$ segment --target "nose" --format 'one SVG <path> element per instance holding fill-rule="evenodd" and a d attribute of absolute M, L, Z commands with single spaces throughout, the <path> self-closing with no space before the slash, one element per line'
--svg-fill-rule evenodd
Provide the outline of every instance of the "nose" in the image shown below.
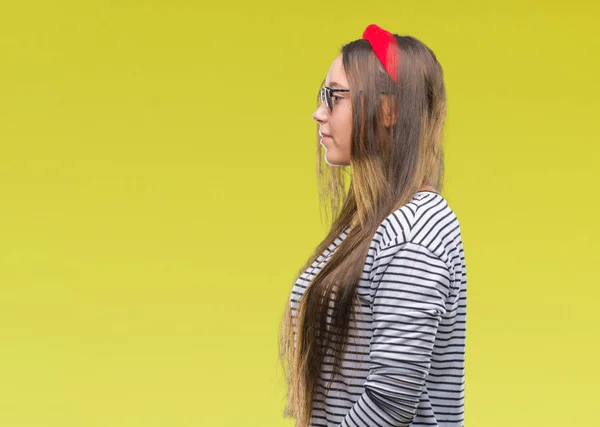
<path fill-rule="evenodd" d="M 325 123 L 329 115 L 328 114 L 326 105 L 322 102 L 315 111 L 312 116 L 313 120 L 317 121 L 319 123 Z"/>

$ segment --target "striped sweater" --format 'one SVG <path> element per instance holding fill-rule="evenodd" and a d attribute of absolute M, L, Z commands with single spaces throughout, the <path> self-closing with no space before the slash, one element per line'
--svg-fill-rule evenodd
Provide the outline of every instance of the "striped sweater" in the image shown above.
<path fill-rule="evenodd" d="M 327 355 L 312 406 L 311 427 L 442 426 L 447 427 L 464 426 L 465 353 L 466 333 L 466 267 L 458 218 L 442 195 L 429 191 L 418 191 L 411 201 L 386 217 L 373 237 L 358 288 L 358 321 L 350 324 L 348 348 L 344 355 L 341 372 L 332 379 L 332 359 Z M 298 303 L 308 284 L 348 234 L 347 228 L 295 282 L 290 297 L 295 335 Z M 328 391 L 323 387 L 330 379 L 332 383 Z"/>

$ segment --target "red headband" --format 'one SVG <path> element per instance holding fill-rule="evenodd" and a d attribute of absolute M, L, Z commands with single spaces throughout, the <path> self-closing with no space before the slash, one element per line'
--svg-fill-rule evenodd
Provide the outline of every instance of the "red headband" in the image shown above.
<path fill-rule="evenodd" d="M 368 40 L 375 54 L 395 83 L 397 83 L 397 72 L 399 48 L 398 48 L 395 36 L 375 24 L 371 24 L 364 30 L 362 38 Z"/>

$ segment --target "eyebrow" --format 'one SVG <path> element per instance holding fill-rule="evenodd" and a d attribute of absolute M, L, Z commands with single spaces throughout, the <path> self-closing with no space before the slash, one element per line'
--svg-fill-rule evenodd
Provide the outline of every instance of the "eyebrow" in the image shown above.
<path fill-rule="evenodd" d="M 338 83 L 334 82 L 330 82 L 329 88 L 330 87 L 332 87 L 345 88 L 345 87 Z"/>

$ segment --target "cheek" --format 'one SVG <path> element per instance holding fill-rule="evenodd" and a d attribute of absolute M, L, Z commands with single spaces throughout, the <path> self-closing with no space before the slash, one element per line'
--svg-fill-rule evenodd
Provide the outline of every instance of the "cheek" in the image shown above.
<path fill-rule="evenodd" d="M 351 132 L 352 126 L 352 115 L 349 110 L 340 111 L 341 114 L 333 120 L 329 120 L 332 127 L 333 131 L 335 131 L 335 138 L 337 143 L 343 145 L 348 144 L 350 139 Z"/>
<path fill-rule="evenodd" d="M 349 111 L 348 114 L 344 117 L 343 122 L 344 123 L 341 123 L 340 131 L 341 136 L 340 143 L 344 145 L 349 145 L 350 143 L 350 139 L 352 128 L 352 116 Z"/>

